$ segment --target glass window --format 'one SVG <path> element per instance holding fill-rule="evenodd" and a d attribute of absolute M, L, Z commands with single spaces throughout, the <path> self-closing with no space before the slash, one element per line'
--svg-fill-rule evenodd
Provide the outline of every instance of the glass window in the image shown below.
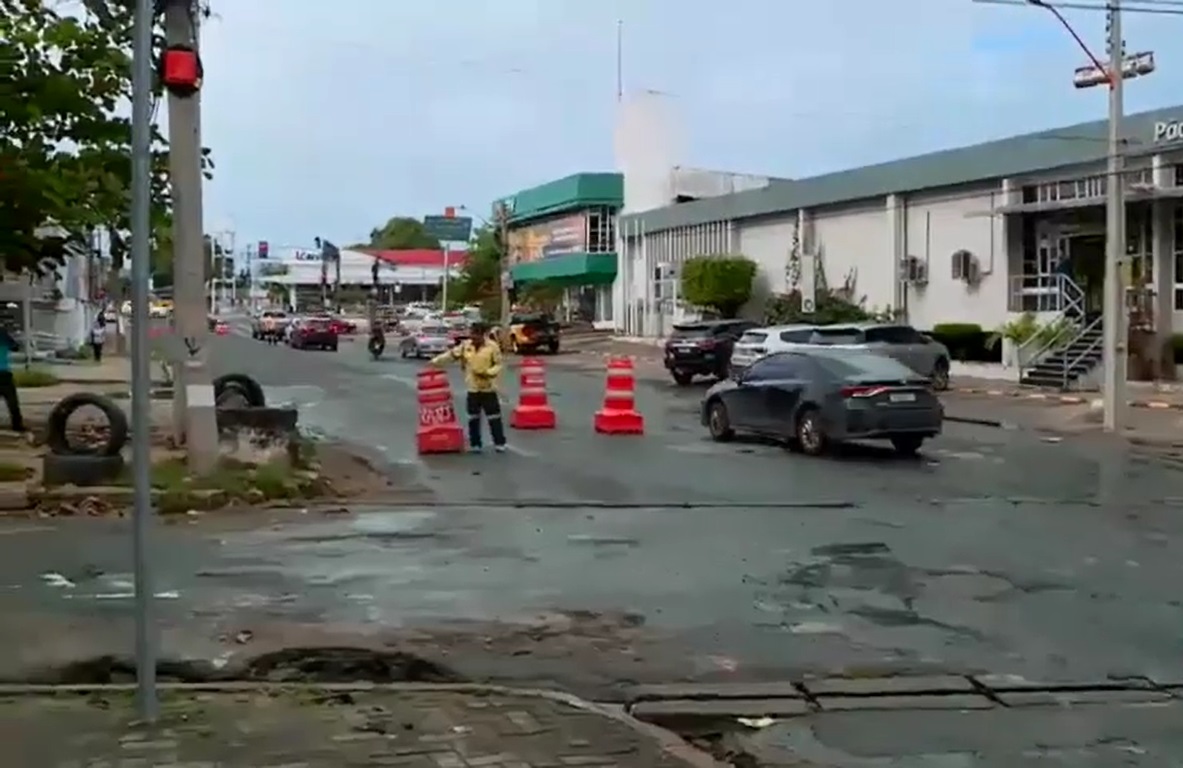
<path fill-rule="evenodd" d="M 888 356 L 868 352 L 828 350 L 816 352 L 812 356 L 823 369 L 840 379 L 857 379 L 908 380 L 917 378 L 916 372 Z"/>
<path fill-rule="evenodd" d="M 913 328 L 901 326 L 890 326 L 886 327 L 872 328 L 866 331 L 867 342 L 874 342 L 900 345 L 921 343 L 922 339 Z"/>
<path fill-rule="evenodd" d="M 815 344 L 831 345 L 836 344 L 855 344 L 864 342 L 863 332 L 857 328 L 820 328 L 815 330 L 811 336 L 811 342 Z"/>
<path fill-rule="evenodd" d="M 758 344 L 764 342 L 769 334 L 762 332 L 750 331 L 745 333 L 740 339 L 740 343 L 749 344 Z"/>
<path fill-rule="evenodd" d="M 753 364 L 744 378 L 748 381 L 773 381 L 804 378 L 808 371 L 806 361 L 799 355 L 787 355 L 779 354 L 764 358 Z"/>
<path fill-rule="evenodd" d="M 812 338 L 814 333 L 814 329 L 801 329 L 780 332 L 780 341 L 787 343 L 795 343 L 804 344 L 809 343 Z"/>

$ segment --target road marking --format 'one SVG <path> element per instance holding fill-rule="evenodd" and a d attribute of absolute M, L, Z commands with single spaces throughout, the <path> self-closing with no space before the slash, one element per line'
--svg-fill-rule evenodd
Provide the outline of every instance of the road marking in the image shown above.
<path fill-rule="evenodd" d="M 511 453 L 528 458 L 539 458 L 539 454 L 519 447 L 512 444 L 506 446 L 508 452 Z"/>
<path fill-rule="evenodd" d="M 412 389 L 417 389 L 418 385 L 417 378 L 414 378 L 394 373 L 382 374 L 382 378 L 396 382 Z"/>

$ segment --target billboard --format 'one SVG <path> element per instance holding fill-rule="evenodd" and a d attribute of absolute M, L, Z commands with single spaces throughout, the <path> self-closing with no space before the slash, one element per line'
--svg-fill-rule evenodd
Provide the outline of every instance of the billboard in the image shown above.
<path fill-rule="evenodd" d="M 587 250 L 587 224 L 586 215 L 581 213 L 557 218 L 532 224 L 508 232 L 508 242 L 511 262 L 516 264 L 537 261 L 541 259 L 573 253 L 583 252 Z"/>

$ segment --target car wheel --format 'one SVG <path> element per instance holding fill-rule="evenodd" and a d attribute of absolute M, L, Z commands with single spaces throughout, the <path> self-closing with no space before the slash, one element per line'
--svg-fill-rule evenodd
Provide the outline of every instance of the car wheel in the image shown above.
<path fill-rule="evenodd" d="M 730 424 L 729 415 L 723 401 L 717 400 L 710 405 L 707 417 L 709 433 L 713 440 L 720 442 L 730 441 L 734 436 L 734 431 Z"/>
<path fill-rule="evenodd" d="M 826 451 L 828 444 L 820 414 L 814 407 L 803 410 L 798 416 L 795 432 L 794 446 L 803 453 L 810 456 L 817 456 L 822 454 Z"/>
<path fill-rule="evenodd" d="M 555 341 L 548 343 L 547 348 L 548 354 L 554 355 L 558 353 L 560 348 L 560 345 L 558 341 Z"/>
<path fill-rule="evenodd" d="M 950 366 L 948 361 L 942 358 L 937 361 L 934 366 L 931 377 L 933 388 L 938 391 L 946 391 L 949 387 Z"/>
<path fill-rule="evenodd" d="M 891 443 L 898 454 L 905 456 L 914 456 L 919 450 L 923 443 L 924 438 L 916 435 L 899 435 L 891 437 Z"/>
<path fill-rule="evenodd" d="M 339 348 L 337 344 L 334 344 L 327 347 L 328 351 L 337 352 Z"/>
<path fill-rule="evenodd" d="M 693 373 L 676 371 L 672 373 L 675 383 L 679 386 L 684 387 L 690 385 L 693 380 Z"/>

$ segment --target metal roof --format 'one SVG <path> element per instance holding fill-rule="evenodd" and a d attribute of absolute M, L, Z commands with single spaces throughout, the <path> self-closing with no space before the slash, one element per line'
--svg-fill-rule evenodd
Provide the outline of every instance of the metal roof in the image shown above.
<path fill-rule="evenodd" d="M 1022 175 L 1104 160 L 1107 149 L 1107 121 L 1100 120 L 983 143 L 772 185 L 764 188 L 673 205 L 622 217 L 622 224 L 634 225 L 637 221 L 646 233 L 712 222 L 751 218 L 913 191 L 961 185 L 974 182 Z M 1155 123 L 1183 119 L 1183 105 L 1126 116 L 1124 127 L 1130 154 L 1145 154 L 1153 150 Z"/>

